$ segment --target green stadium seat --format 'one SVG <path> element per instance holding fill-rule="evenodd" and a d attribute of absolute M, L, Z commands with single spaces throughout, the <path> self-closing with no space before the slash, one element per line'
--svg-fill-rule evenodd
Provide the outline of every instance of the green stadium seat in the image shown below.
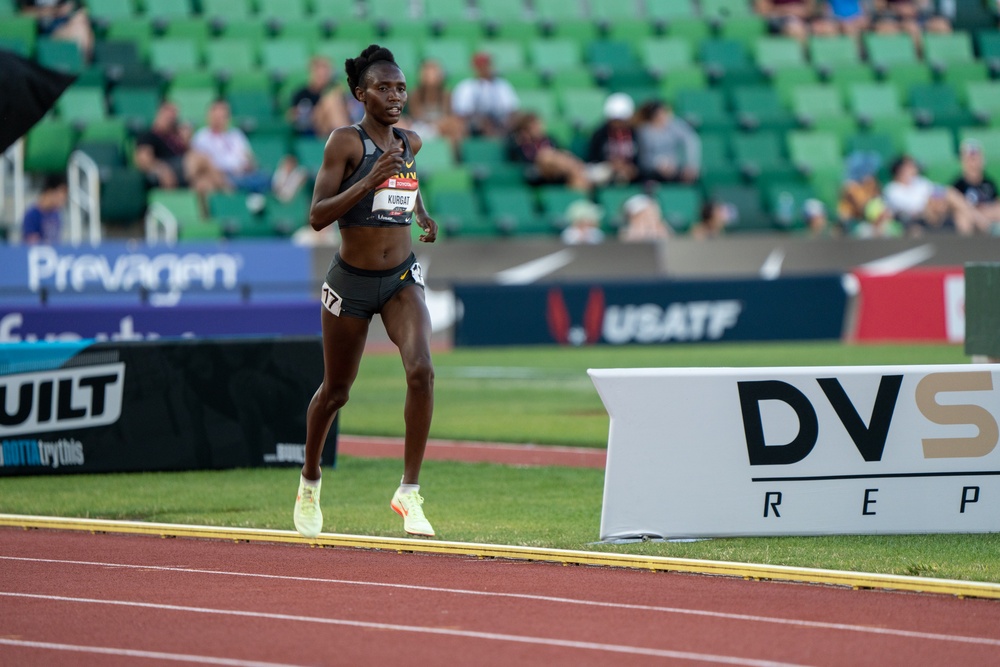
<path fill-rule="evenodd" d="M 665 36 L 687 40 L 696 48 L 703 42 L 712 37 L 712 29 L 708 22 L 699 17 L 692 16 L 690 17 L 678 17 L 673 19 L 668 22 L 664 30 Z M 688 4 L 675 2 L 674 4 Z"/>
<path fill-rule="evenodd" d="M 976 32 L 975 39 L 979 59 L 983 61 L 993 73 L 1000 72 L 1000 31 L 993 29 L 988 30 L 981 30 Z"/>
<path fill-rule="evenodd" d="M 706 191 L 719 184 L 735 184 L 741 180 L 741 175 L 734 162 L 731 150 L 728 132 L 702 132 L 700 136 L 702 148 L 702 167 L 701 182 Z"/>
<path fill-rule="evenodd" d="M 710 192 L 710 197 L 713 201 L 730 205 L 736 216 L 726 231 L 735 233 L 773 231 L 774 227 L 771 217 L 763 208 L 761 194 L 757 187 L 742 185 L 720 185 L 713 188 Z"/>
<path fill-rule="evenodd" d="M 234 73 L 251 71 L 257 67 L 257 58 L 252 44 L 246 40 L 237 40 L 215 40 L 207 44 L 205 50 L 205 66 L 212 74 L 221 80 L 228 80 Z"/>
<path fill-rule="evenodd" d="M 868 125 L 877 119 L 886 119 L 891 120 L 905 116 L 905 112 L 900 105 L 898 92 L 891 84 L 883 83 L 857 83 L 849 87 L 848 94 L 849 108 L 861 124 Z"/>
<path fill-rule="evenodd" d="M 678 68 L 686 68 L 694 65 L 694 58 L 693 49 L 690 43 L 684 40 L 673 38 L 653 38 L 640 41 L 638 45 L 639 61 L 654 76 L 658 79 L 662 79 Z"/>
<path fill-rule="evenodd" d="M 201 12 L 203 17 L 216 26 L 222 26 L 232 20 L 244 20 L 250 18 L 254 13 L 250 0 L 200 0 Z"/>
<path fill-rule="evenodd" d="M 160 26 L 166 26 L 173 20 L 187 18 L 195 15 L 193 4 L 193 0 L 142 0 L 142 4 L 145 16 L 152 20 L 155 25 Z"/>
<path fill-rule="evenodd" d="M 270 78 L 266 72 L 258 69 L 245 72 L 234 73 L 227 82 L 225 88 L 227 94 L 241 92 L 257 92 L 270 94 L 272 90 L 272 83 Z"/>
<path fill-rule="evenodd" d="M 413 14 L 413 3 L 408 0 L 369 0 L 366 4 L 367 12 L 366 17 L 377 25 L 384 32 L 390 27 L 405 22 L 410 30 L 417 23 L 422 22 L 422 17 L 418 17 Z"/>
<path fill-rule="evenodd" d="M 595 40 L 584 46 L 584 61 L 591 69 L 598 80 L 607 79 L 615 72 L 622 70 L 639 68 L 641 64 L 633 51 L 630 43 L 625 41 L 601 40 Z"/>
<path fill-rule="evenodd" d="M 934 81 L 934 75 L 930 68 L 923 63 L 915 62 L 890 66 L 883 71 L 883 80 L 895 86 L 901 100 L 909 99 L 912 88 L 916 86 L 929 85 Z"/>
<path fill-rule="evenodd" d="M 437 38 L 446 39 L 458 39 L 464 41 L 473 47 L 489 38 L 487 27 L 481 22 L 471 19 L 454 20 L 443 23 L 433 19 L 428 19 Z M 514 38 L 523 46 L 528 43 L 524 39 Z M 507 39 L 506 35 L 501 39 Z"/>
<path fill-rule="evenodd" d="M 607 94 L 599 88 L 561 88 L 557 93 L 563 117 L 571 123 L 580 133 L 591 133 L 603 120 L 603 107 Z"/>
<path fill-rule="evenodd" d="M 312 137 L 297 137 L 292 140 L 292 153 L 297 159 L 300 164 L 308 170 L 311 175 L 316 176 L 323 163 L 325 144 L 325 140 Z"/>
<path fill-rule="evenodd" d="M 480 19 L 493 30 L 500 25 L 519 25 L 525 23 L 526 12 L 523 0 L 513 0 L 506 2 L 490 2 L 476 3 Z"/>
<path fill-rule="evenodd" d="M 138 56 L 143 62 L 149 58 L 149 45 L 153 37 L 153 29 L 151 21 L 143 16 L 125 19 L 119 19 L 111 23 L 106 30 L 104 39 L 118 41 L 129 41 L 136 45 Z"/>
<path fill-rule="evenodd" d="M 645 0 L 644 5 L 647 18 L 651 20 L 661 29 L 666 26 L 679 19 L 696 19 L 694 7 L 694 3 L 685 1 L 679 2 L 676 0 Z"/>
<path fill-rule="evenodd" d="M 604 211 L 603 227 L 615 231 L 624 224 L 623 204 L 631 197 L 638 194 L 644 194 L 644 188 L 639 185 L 613 185 L 599 189 L 596 194 L 596 201 Z"/>
<path fill-rule="evenodd" d="M 821 37 L 813 36 L 808 39 L 807 48 L 810 61 L 816 69 L 826 74 L 836 70 L 838 67 L 858 65 L 861 61 L 857 44 L 851 36 L 828 36 Z"/>
<path fill-rule="evenodd" d="M 456 165 L 455 157 L 450 142 L 442 137 L 427 137 L 423 141 L 417 160 L 417 168 L 422 178 L 426 176 L 432 176 L 439 171 L 453 169 Z"/>
<path fill-rule="evenodd" d="M 251 90 L 230 92 L 226 97 L 231 107 L 233 123 L 249 134 L 259 131 L 271 132 L 287 126 L 284 119 L 276 114 L 274 106 L 274 97 L 269 91 Z"/>
<path fill-rule="evenodd" d="M 596 86 L 594 77 L 590 69 L 583 65 L 575 67 L 562 69 L 551 73 L 547 77 L 550 88 L 559 91 L 564 89 L 585 88 L 592 88 Z"/>
<path fill-rule="evenodd" d="M 149 127 L 160 103 L 160 93 L 158 88 L 149 87 L 143 88 L 137 88 L 118 86 L 111 91 L 110 95 L 112 111 L 116 117 L 123 119 L 129 129 L 137 134 Z"/>
<path fill-rule="evenodd" d="M 440 169 L 422 180 L 420 184 L 420 190 L 423 197 L 429 202 L 433 202 L 436 196 L 444 192 L 465 191 L 473 190 L 475 186 L 475 181 L 473 173 L 466 165 L 462 164 L 449 169 Z"/>
<path fill-rule="evenodd" d="M 770 81 L 782 103 L 791 108 L 794 91 L 800 87 L 814 85 L 819 82 L 819 76 L 815 69 L 808 65 L 783 69 L 775 72 Z"/>
<path fill-rule="evenodd" d="M 542 214 L 553 228 L 565 227 L 567 223 L 565 212 L 570 204 L 584 197 L 580 192 L 563 185 L 544 185 L 535 189 L 537 194 Z"/>
<path fill-rule="evenodd" d="M 261 60 L 261 67 L 276 80 L 282 80 L 292 73 L 300 71 L 307 71 L 309 67 L 310 52 L 307 44 L 302 41 L 288 38 L 282 38 L 265 41 L 261 46 L 260 54 Z"/>
<path fill-rule="evenodd" d="M 953 167 L 958 165 L 958 159 L 952 131 L 942 128 L 933 128 L 910 131 L 905 134 L 903 147 L 905 153 L 915 159 L 926 170 L 931 170 L 943 167 Z"/>
<path fill-rule="evenodd" d="M 26 141 L 24 167 L 26 171 L 42 173 L 64 173 L 75 142 L 75 132 L 69 121 L 61 120 L 43 119 L 28 132 Z"/>
<path fill-rule="evenodd" d="M 209 107 L 216 98 L 217 94 L 215 88 L 180 88 L 170 90 L 168 97 L 178 107 L 178 116 L 181 121 L 190 124 L 194 127 L 199 127 L 205 124 L 206 115 Z"/>
<path fill-rule="evenodd" d="M 782 69 L 801 66 L 806 63 L 800 43 L 795 39 L 779 37 L 758 38 L 753 48 L 758 68 L 770 75 Z"/>
<path fill-rule="evenodd" d="M 268 37 L 269 33 L 268 25 L 260 17 L 251 17 L 244 19 L 236 19 L 228 22 L 220 29 L 218 38 L 224 40 L 246 40 L 258 47 Z"/>
<path fill-rule="evenodd" d="M 520 109 L 524 111 L 528 111 L 536 113 L 542 119 L 544 124 L 548 126 L 560 117 L 558 102 L 555 92 L 547 88 L 524 90 L 518 90 Z"/>
<path fill-rule="evenodd" d="M 342 71 L 344 61 L 348 58 L 356 57 L 368 44 L 362 44 L 361 40 L 339 39 L 329 39 L 320 42 L 316 46 L 313 55 L 326 58 L 338 72 Z"/>
<path fill-rule="evenodd" d="M 116 166 L 107 170 L 106 174 L 102 174 L 100 188 L 101 195 L 100 204 L 101 223 L 119 223 L 125 225 L 131 224 L 142 219 L 147 205 L 147 183 L 145 175 L 134 168 L 123 166 Z"/>
<path fill-rule="evenodd" d="M 953 64 L 973 62 L 975 58 L 972 45 L 972 41 L 968 33 L 962 32 L 956 32 L 948 34 L 928 34 L 924 36 L 923 47 L 925 61 L 937 71 L 943 71 Z"/>
<path fill-rule="evenodd" d="M 118 20 L 132 18 L 138 14 L 135 0 L 87 0 L 86 6 L 88 14 L 93 24 L 101 30 L 105 30 L 109 25 Z"/>
<path fill-rule="evenodd" d="M 975 124 L 975 119 L 960 103 L 956 92 L 950 85 L 942 83 L 915 86 L 911 88 L 908 105 L 918 125 L 957 128 L 962 126 Z"/>
<path fill-rule="evenodd" d="M 907 34 L 888 34 L 866 33 L 862 38 L 867 54 L 867 59 L 870 64 L 880 71 L 894 65 L 916 62 L 918 59 L 915 45 L 911 37 Z"/>
<path fill-rule="evenodd" d="M 488 179 L 490 175 L 497 165 L 507 161 L 505 142 L 500 139 L 488 137 L 468 137 L 461 143 L 459 151 L 462 164 L 480 181 Z"/>
<path fill-rule="evenodd" d="M 81 130 L 79 141 L 107 142 L 115 144 L 123 149 L 129 136 L 126 122 L 123 118 L 115 116 L 100 120 L 92 120 Z"/>
<path fill-rule="evenodd" d="M 286 25 L 290 22 L 295 22 L 307 20 L 312 22 L 319 28 L 319 23 L 312 18 L 306 0 L 256 0 L 257 18 L 273 26 L 278 27 Z"/>
<path fill-rule="evenodd" d="M 271 230 L 271 235 L 287 237 L 299 229 L 309 225 L 309 214 L 311 206 L 311 195 L 304 188 L 289 201 L 282 201 L 272 196 L 268 196 L 264 212 L 266 222 Z"/>
<path fill-rule="evenodd" d="M 83 57 L 76 43 L 71 41 L 43 38 L 39 38 L 36 43 L 36 59 L 39 64 L 58 71 L 70 74 L 81 74 L 85 68 Z"/>
<path fill-rule="evenodd" d="M 746 15 L 732 17 L 725 20 L 718 27 L 718 37 L 740 42 L 748 49 L 752 51 L 756 42 L 760 39 L 766 37 L 768 33 L 768 23 L 764 18 L 758 15 Z"/>
<path fill-rule="evenodd" d="M 528 58 L 532 67 L 539 70 L 546 76 L 565 69 L 579 68 L 583 65 L 582 52 L 579 44 L 573 40 L 552 38 L 551 39 L 537 40 L 528 44 Z"/>
<path fill-rule="evenodd" d="M 700 4 L 702 16 L 711 21 L 719 23 L 734 17 L 752 16 L 752 9 L 748 0 L 701 0 Z"/>
<path fill-rule="evenodd" d="M 449 81 L 467 77 L 472 75 L 470 62 L 473 50 L 464 40 L 453 39 L 449 40 L 440 39 L 431 41 L 424 45 L 423 58 L 431 58 L 439 62 L 445 71 Z"/>
<path fill-rule="evenodd" d="M 65 90 L 56 103 L 56 108 L 61 118 L 68 121 L 78 128 L 82 128 L 91 121 L 104 121 L 107 117 L 107 113 L 105 97 L 102 89 L 90 87 L 71 86 Z"/>
<path fill-rule="evenodd" d="M 253 212 L 248 207 L 246 201 L 247 197 L 245 193 L 219 193 L 208 194 L 208 208 L 210 216 L 222 230 L 222 234 L 229 238 L 253 238 L 268 237 L 273 235 L 272 227 L 263 215 Z"/>
<path fill-rule="evenodd" d="M 810 184 L 794 181 L 783 181 L 774 183 L 768 186 L 764 194 L 766 202 L 766 209 L 780 228 L 787 230 L 804 227 L 805 222 L 804 205 L 807 200 L 816 198 L 815 188 Z"/>
<path fill-rule="evenodd" d="M 554 26 L 563 22 L 586 19 L 582 3 L 564 0 L 533 0 L 532 4 L 536 21 L 544 26 Z"/>
<path fill-rule="evenodd" d="M 868 152 L 877 154 L 881 160 L 883 169 L 887 169 L 889 164 L 899 156 L 900 152 L 891 136 L 881 133 L 858 133 L 846 140 L 846 154 L 849 155 L 856 152 Z"/>
<path fill-rule="evenodd" d="M 102 68 L 106 81 L 118 81 L 126 70 L 140 65 L 140 59 L 137 45 L 131 41 L 121 40 L 100 40 L 95 43 L 94 48 L 93 60 L 95 67 Z"/>
<path fill-rule="evenodd" d="M 32 17 L 28 16 L 6 16 L 0 23 L 0 38 L 6 38 L 21 43 L 29 55 L 34 52 L 37 36 L 36 20 Z"/>
<path fill-rule="evenodd" d="M 327 18 L 335 17 L 356 18 L 359 6 L 356 0 L 311 0 L 312 11 L 315 18 L 319 20 Z"/>
<path fill-rule="evenodd" d="M 192 70 L 198 69 L 202 62 L 201 52 L 195 40 L 187 38 L 154 39 L 150 45 L 150 64 L 154 70 L 169 79 L 179 71 Z"/>
<path fill-rule="evenodd" d="M 792 110 L 801 125 L 812 126 L 816 121 L 828 118 L 841 116 L 846 114 L 842 96 L 836 87 L 822 84 L 800 86 L 792 92 Z"/>
<path fill-rule="evenodd" d="M 365 18 L 352 18 L 348 15 L 336 15 L 336 17 L 322 23 L 327 26 L 327 32 L 331 33 L 335 39 L 355 40 L 362 42 L 366 46 L 377 41 L 381 35 L 375 23 Z"/>
<path fill-rule="evenodd" d="M 971 82 L 966 85 L 968 109 L 983 123 L 995 122 L 1000 114 L 1000 82 L 987 81 L 983 82 Z"/>
<path fill-rule="evenodd" d="M 170 81 L 169 86 L 169 91 L 196 88 L 208 88 L 212 89 L 217 93 L 219 89 L 218 82 L 212 72 L 206 69 L 184 70 L 176 73 Z"/>
<path fill-rule="evenodd" d="M 832 85 L 836 86 L 846 98 L 849 94 L 850 89 L 853 85 L 861 83 L 875 83 L 877 80 L 874 71 L 866 64 L 860 63 L 856 65 L 845 65 L 834 70 L 826 76 L 826 81 Z"/>
<path fill-rule="evenodd" d="M 600 27 L 589 19 L 566 19 L 551 25 L 546 25 L 538 22 L 538 29 L 550 37 L 571 39 L 579 43 L 583 47 L 602 38 Z"/>
<path fill-rule="evenodd" d="M 424 18 L 440 31 L 445 26 L 464 23 L 470 21 L 469 3 L 465 0 L 436 0 L 424 3 Z"/>
<path fill-rule="evenodd" d="M 248 138 L 256 160 L 261 169 L 268 173 L 272 173 L 276 170 L 278 165 L 289 153 L 289 138 L 286 133 L 257 132 L 252 134 Z"/>
<path fill-rule="evenodd" d="M 697 65 L 692 65 L 685 67 L 680 67 L 670 70 L 661 81 L 660 90 L 665 99 L 673 102 L 681 91 L 705 89 L 709 83 L 703 69 Z"/>
<path fill-rule="evenodd" d="M 796 122 L 794 117 L 783 105 L 776 90 L 771 86 L 741 86 L 734 89 L 732 95 L 732 106 L 740 125 L 746 129 L 789 129 L 795 126 Z"/>
<path fill-rule="evenodd" d="M 516 41 L 500 40 L 490 40 L 480 44 L 477 50 L 484 51 L 490 54 L 494 69 L 501 75 L 526 68 L 526 55 L 522 44 Z"/>
<path fill-rule="evenodd" d="M 188 189 L 165 190 L 159 189 L 151 189 L 148 194 L 148 203 L 151 208 L 155 205 L 164 207 L 176 219 L 178 226 L 178 236 L 181 241 L 202 240 L 214 240 L 222 237 L 222 228 L 212 220 L 203 218 L 197 194 L 193 191 Z"/>
<path fill-rule="evenodd" d="M 656 26 L 647 19 L 635 16 L 620 15 L 618 19 L 614 20 L 607 25 L 604 35 L 607 39 L 617 41 L 628 41 L 634 43 L 640 40 L 651 38 L 657 35 Z"/>
<path fill-rule="evenodd" d="M 843 164 L 841 139 L 833 133 L 817 131 L 793 131 L 788 134 L 787 138 L 790 160 L 799 171 L 807 175 L 817 173 L 841 173 Z"/>
<path fill-rule="evenodd" d="M 438 194 L 435 198 L 433 204 L 433 217 L 438 223 L 442 231 L 448 236 L 492 237 L 498 233 L 496 227 L 483 212 L 479 200 L 473 191 L 448 191 Z"/>
<path fill-rule="evenodd" d="M 505 235 L 515 235 L 545 233 L 555 232 L 547 220 L 536 211 L 534 191 L 525 185 L 490 185 L 483 188 L 483 200 L 485 211 L 499 232 Z"/>
<path fill-rule="evenodd" d="M 83 153 L 95 162 L 102 178 L 109 174 L 111 169 L 124 166 L 124 156 L 120 145 L 105 141 L 85 141 L 81 140 L 76 143 L 72 155 Z"/>
<path fill-rule="evenodd" d="M 611 25 L 625 17 L 634 17 L 639 20 L 646 21 L 642 14 L 641 3 L 634 0 L 589 0 L 588 4 L 589 10 L 589 18 L 606 29 Z"/>
<path fill-rule="evenodd" d="M 533 22 L 529 23 L 519 22 L 494 24 L 485 22 L 480 22 L 489 38 L 518 41 L 522 43 L 526 49 L 534 42 L 541 39 L 553 39 L 553 35 L 544 35 L 540 26 Z"/>
<path fill-rule="evenodd" d="M 707 88 L 700 90 L 685 90 L 678 92 L 675 101 L 675 109 L 678 114 L 694 127 L 700 130 L 709 129 L 730 129 L 734 127 L 735 121 L 727 108 L 724 94 L 719 89 Z"/>
<path fill-rule="evenodd" d="M 27 59 L 31 58 L 30 48 L 27 42 L 19 38 L 13 37 L 8 37 L 0 36 L 0 50 L 8 51 Z"/>
<path fill-rule="evenodd" d="M 656 198 L 660 206 L 663 217 L 675 231 L 683 232 L 689 229 L 691 225 L 698 221 L 703 201 L 700 189 L 694 186 L 678 185 L 663 185 L 656 192 Z"/>
<path fill-rule="evenodd" d="M 735 161 L 740 170 L 746 177 L 755 180 L 763 176 L 769 179 L 795 176 L 793 167 L 785 156 L 783 133 L 766 130 L 747 134 L 739 133 L 733 136 L 731 142 Z"/>
<path fill-rule="evenodd" d="M 941 82 L 951 86 L 955 91 L 961 104 L 967 105 L 967 84 L 974 81 L 980 82 L 989 80 L 989 71 L 986 64 L 980 60 L 968 63 L 957 63 L 950 66 L 941 74 Z"/>

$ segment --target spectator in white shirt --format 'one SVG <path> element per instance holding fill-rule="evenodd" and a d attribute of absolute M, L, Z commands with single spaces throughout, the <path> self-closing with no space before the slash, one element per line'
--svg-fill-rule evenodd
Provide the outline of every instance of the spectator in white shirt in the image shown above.
<path fill-rule="evenodd" d="M 513 86 L 505 79 L 496 75 L 494 71 L 491 56 L 484 52 L 477 52 L 472 59 L 472 64 L 477 76 L 460 81 L 453 90 L 451 100 L 452 112 L 465 119 L 470 132 L 475 135 L 486 136 L 500 136 L 505 134 L 510 115 L 519 108 L 519 100 Z"/>
<path fill-rule="evenodd" d="M 938 231 L 953 227 L 960 235 L 970 235 L 978 231 L 988 231 L 989 222 L 984 215 L 972 207 L 962 195 L 953 187 L 935 183 L 920 174 L 917 163 L 911 157 L 903 156 L 894 163 L 891 170 L 892 180 L 884 189 L 883 195 L 885 202 L 899 220 L 905 223 L 911 232 L 918 233 L 925 230 Z"/>
<path fill-rule="evenodd" d="M 270 191 L 272 182 L 271 175 L 259 170 L 249 140 L 241 130 L 230 126 L 231 116 L 229 104 L 224 100 L 217 100 L 210 105 L 207 116 L 207 125 L 196 132 L 192 141 L 192 148 L 206 155 L 219 170 L 224 173 L 233 187 L 240 190 L 261 193 Z"/>

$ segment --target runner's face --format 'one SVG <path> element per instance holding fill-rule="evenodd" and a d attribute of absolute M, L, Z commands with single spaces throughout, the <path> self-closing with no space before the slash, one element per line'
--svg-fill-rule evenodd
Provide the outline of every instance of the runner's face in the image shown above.
<path fill-rule="evenodd" d="M 407 100 L 406 83 L 404 75 L 397 66 L 389 64 L 372 66 L 366 74 L 367 86 L 364 91 L 364 102 L 366 113 L 387 124 L 395 124 L 399 120 Z"/>

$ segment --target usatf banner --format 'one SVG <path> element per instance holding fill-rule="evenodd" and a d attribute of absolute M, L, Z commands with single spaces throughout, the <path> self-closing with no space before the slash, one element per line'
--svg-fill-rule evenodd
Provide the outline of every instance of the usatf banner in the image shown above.
<path fill-rule="evenodd" d="M 318 337 L 294 339 L 252 339 L 110 343 L 64 343 L 0 345 L 0 476 L 50 473 L 151 471 L 294 465 L 303 464 L 306 408 L 322 377 L 322 351 Z M 333 465 L 336 448 L 336 425 L 325 445 L 323 463 Z"/>
<path fill-rule="evenodd" d="M 556 344 L 569 345 L 773 340 L 839 339 L 842 334 L 847 298 L 840 275 L 769 280 L 655 281 L 511 286 L 491 285 L 463 285 L 454 287 L 460 315 L 455 328 L 455 345 L 497 345 Z"/>
<path fill-rule="evenodd" d="M 1000 367 L 993 365 L 937 366 L 764 368 L 756 369 L 596 369 L 588 371 L 611 417 L 601 530 L 601 539 L 851 534 L 1000 532 Z"/>

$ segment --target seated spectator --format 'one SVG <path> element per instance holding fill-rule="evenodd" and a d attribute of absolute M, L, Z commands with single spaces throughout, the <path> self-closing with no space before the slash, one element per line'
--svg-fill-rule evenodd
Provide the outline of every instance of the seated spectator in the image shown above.
<path fill-rule="evenodd" d="M 840 33 L 856 38 L 870 27 L 871 21 L 868 13 L 860 0 L 826 0 L 825 23 L 814 22 L 813 34 L 824 36 Z"/>
<path fill-rule="evenodd" d="M 873 0 L 875 15 L 873 27 L 874 33 L 889 34 L 904 32 L 910 35 L 914 41 L 918 51 L 922 51 L 923 33 L 951 33 L 951 22 L 945 17 L 934 12 L 932 0 Z"/>
<path fill-rule="evenodd" d="M 851 236 L 857 238 L 902 238 L 906 233 L 903 225 L 894 219 L 892 211 L 885 203 L 881 197 L 875 197 L 865 206 L 864 219 L 856 223 L 851 230 Z"/>
<path fill-rule="evenodd" d="M 865 218 L 865 208 L 870 201 L 881 194 L 881 186 L 877 178 L 877 173 L 881 166 L 881 158 L 877 153 L 865 151 L 855 151 L 849 155 L 846 161 L 846 176 L 841 189 L 837 209 L 838 218 L 843 225 L 848 226 Z"/>
<path fill-rule="evenodd" d="M 332 86 L 332 70 L 329 61 L 325 58 L 317 56 L 310 60 L 308 80 L 304 86 L 293 93 L 287 115 L 295 130 L 299 135 L 326 138 L 338 127 L 349 125 L 352 121 L 345 100 L 344 92 L 340 86 Z"/>
<path fill-rule="evenodd" d="M 916 235 L 923 231 L 939 231 L 952 228 L 962 235 L 970 235 L 978 231 L 989 231 L 989 222 L 985 216 L 970 205 L 963 195 L 952 187 L 934 183 L 920 174 L 918 166 L 912 158 L 905 156 L 896 161 L 892 168 L 892 180 L 884 189 L 883 195 L 886 204 L 897 218 L 907 226 L 908 230 Z"/>
<path fill-rule="evenodd" d="M 642 177 L 662 181 L 673 181 L 694 182 L 699 178 L 701 165 L 701 140 L 688 123 L 674 114 L 671 106 L 658 101 L 651 101 L 643 104 L 638 111 L 638 126 L 636 132 L 639 168 Z"/>
<path fill-rule="evenodd" d="M 611 171 L 610 181 L 617 184 L 624 184 L 636 181 L 639 177 L 638 156 L 638 146 L 633 126 L 634 102 L 627 93 L 612 93 L 606 100 L 604 106 L 604 122 L 591 134 L 587 156 L 587 162 L 592 165 L 601 164 Z"/>
<path fill-rule="evenodd" d="M 229 104 L 224 100 L 217 100 L 210 105 L 207 118 L 207 125 L 196 132 L 192 142 L 192 148 L 206 155 L 215 167 L 225 175 L 228 189 L 236 189 L 256 193 L 264 193 L 272 189 L 283 199 L 290 199 L 307 178 L 304 169 L 295 165 L 293 157 L 286 157 L 278 168 L 275 178 L 258 168 L 251 146 L 245 134 L 237 128 L 231 127 L 231 114 Z"/>
<path fill-rule="evenodd" d="M 975 140 L 966 140 L 961 143 L 960 151 L 962 174 L 952 185 L 963 195 L 970 205 L 984 215 L 992 224 L 993 229 L 997 230 L 1000 223 L 1000 203 L 996 184 L 984 173 L 985 161 L 982 146 Z"/>
<path fill-rule="evenodd" d="M 570 245 L 597 244 L 604 242 L 605 235 L 600 228 L 600 222 L 603 215 L 602 209 L 591 201 L 585 199 L 581 199 L 571 203 L 564 214 L 569 225 L 562 231 L 561 238 L 563 242 Z"/>
<path fill-rule="evenodd" d="M 569 187 L 584 192 L 589 192 L 593 184 L 589 175 L 587 165 L 570 151 L 559 148 L 547 134 L 541 118 L 532 112 L 518 114 L 512 125 L 512 130 L 508 140 L 508 158 L 512 161 L 519 162 L 529 165 L 526 172 L 526 179 L 531 184 L 554 183 L 566 183 Z"/>
<path fill-rule="evenodd" d="M 225 176 L 216 168 L 205 154 L 189 149 L 192 133 L 190 126 L 179 123 L 177 107 L 171 102 L 165 101 L 159 106 L 149 130 L 137 137 L 134 158 L 134 165 L 146 175 L 152 186 L 167 189 L 190 187 L 202 195 L 223 189 L 227 183 Z"/>
<path fill-rule="evenodd" d="M 457 156 L 460 144 L 466 133 L 465 123 L 460 117 L 453 113 L 450 93 L 445 85 L 445 74 L 439 62 L 429 58 L 421 64 L 416 85 L 409 91 L 407 109 L 412 128 L 423 138 L 439 136 L 446 138 L 451 144 Z"/>
<path fill-rule="evenodd" d="M 703 204 L 699 222 L 692 226 L 690 233 L 691 237 L 697 240 L 706 240 L 723 236 L 727 226 L 734 221 L 734 212 L 731 205 L 722 202 L 709 200 Z"/>
<path fill-rule="evenodd" d="M 754 0 L 754 8 L 757 13 L 768 20 L 771 32 L 784 35 L 804 42 L 811 32 L 810 24 L 816 15 L 816 5 L 815 0 Z"/>
<path fill-rule="evenodd" d="M 53 175 L 46 177 L 36 203 L 27 209 L 24 215 L 22 230 L 22 241 L 26 244 L 44 244 L 51 245 L 60 243 L 62 231 L 62 209 L 67 205 L 68 193 L 67 185 L 64 175 Z"/>
<path fill-rule="evenodd" d="M 670 236 L 670 227 L 664 219 L 660 205 L 656 200 L 644 194 L 637 194 L 626 200 L 623 205 L 625 224 L 619 229 L 619 240 L 623 242 L 647 242 L 666 238 Z"/>
<path fill-rule="evenodd" d="M 485 52 L 477 52 L 471 60 L 476 76 L 457 82 L 452 94 L 452 110 L 465 121 L 467 128 L 475 136 L 502 136 L 506 132 L 511 114 L 519 108 L 519 101 L 514 87 L 505 79 L 497 75 L 494 71 L 491 56 Z"/>
<path fill-rule="evenodd" d="M 806 224 L 805 233 L 811 237 L 816 238 L 822 238 L 834 236 L 836 231 L 829 219 L 823 202 L 817 199 L 808 199 L 803 204 L 803 212 Z"/>
<path fill-rule="evenodd" d="M 17 0 L 22 15 L 36 17 L 39 35 L 55 39 L 75 42 L 86 62 L 91 61 L 95 38 L 86 9 L 78 6 L 78 3 L 72 0 Z"/>

